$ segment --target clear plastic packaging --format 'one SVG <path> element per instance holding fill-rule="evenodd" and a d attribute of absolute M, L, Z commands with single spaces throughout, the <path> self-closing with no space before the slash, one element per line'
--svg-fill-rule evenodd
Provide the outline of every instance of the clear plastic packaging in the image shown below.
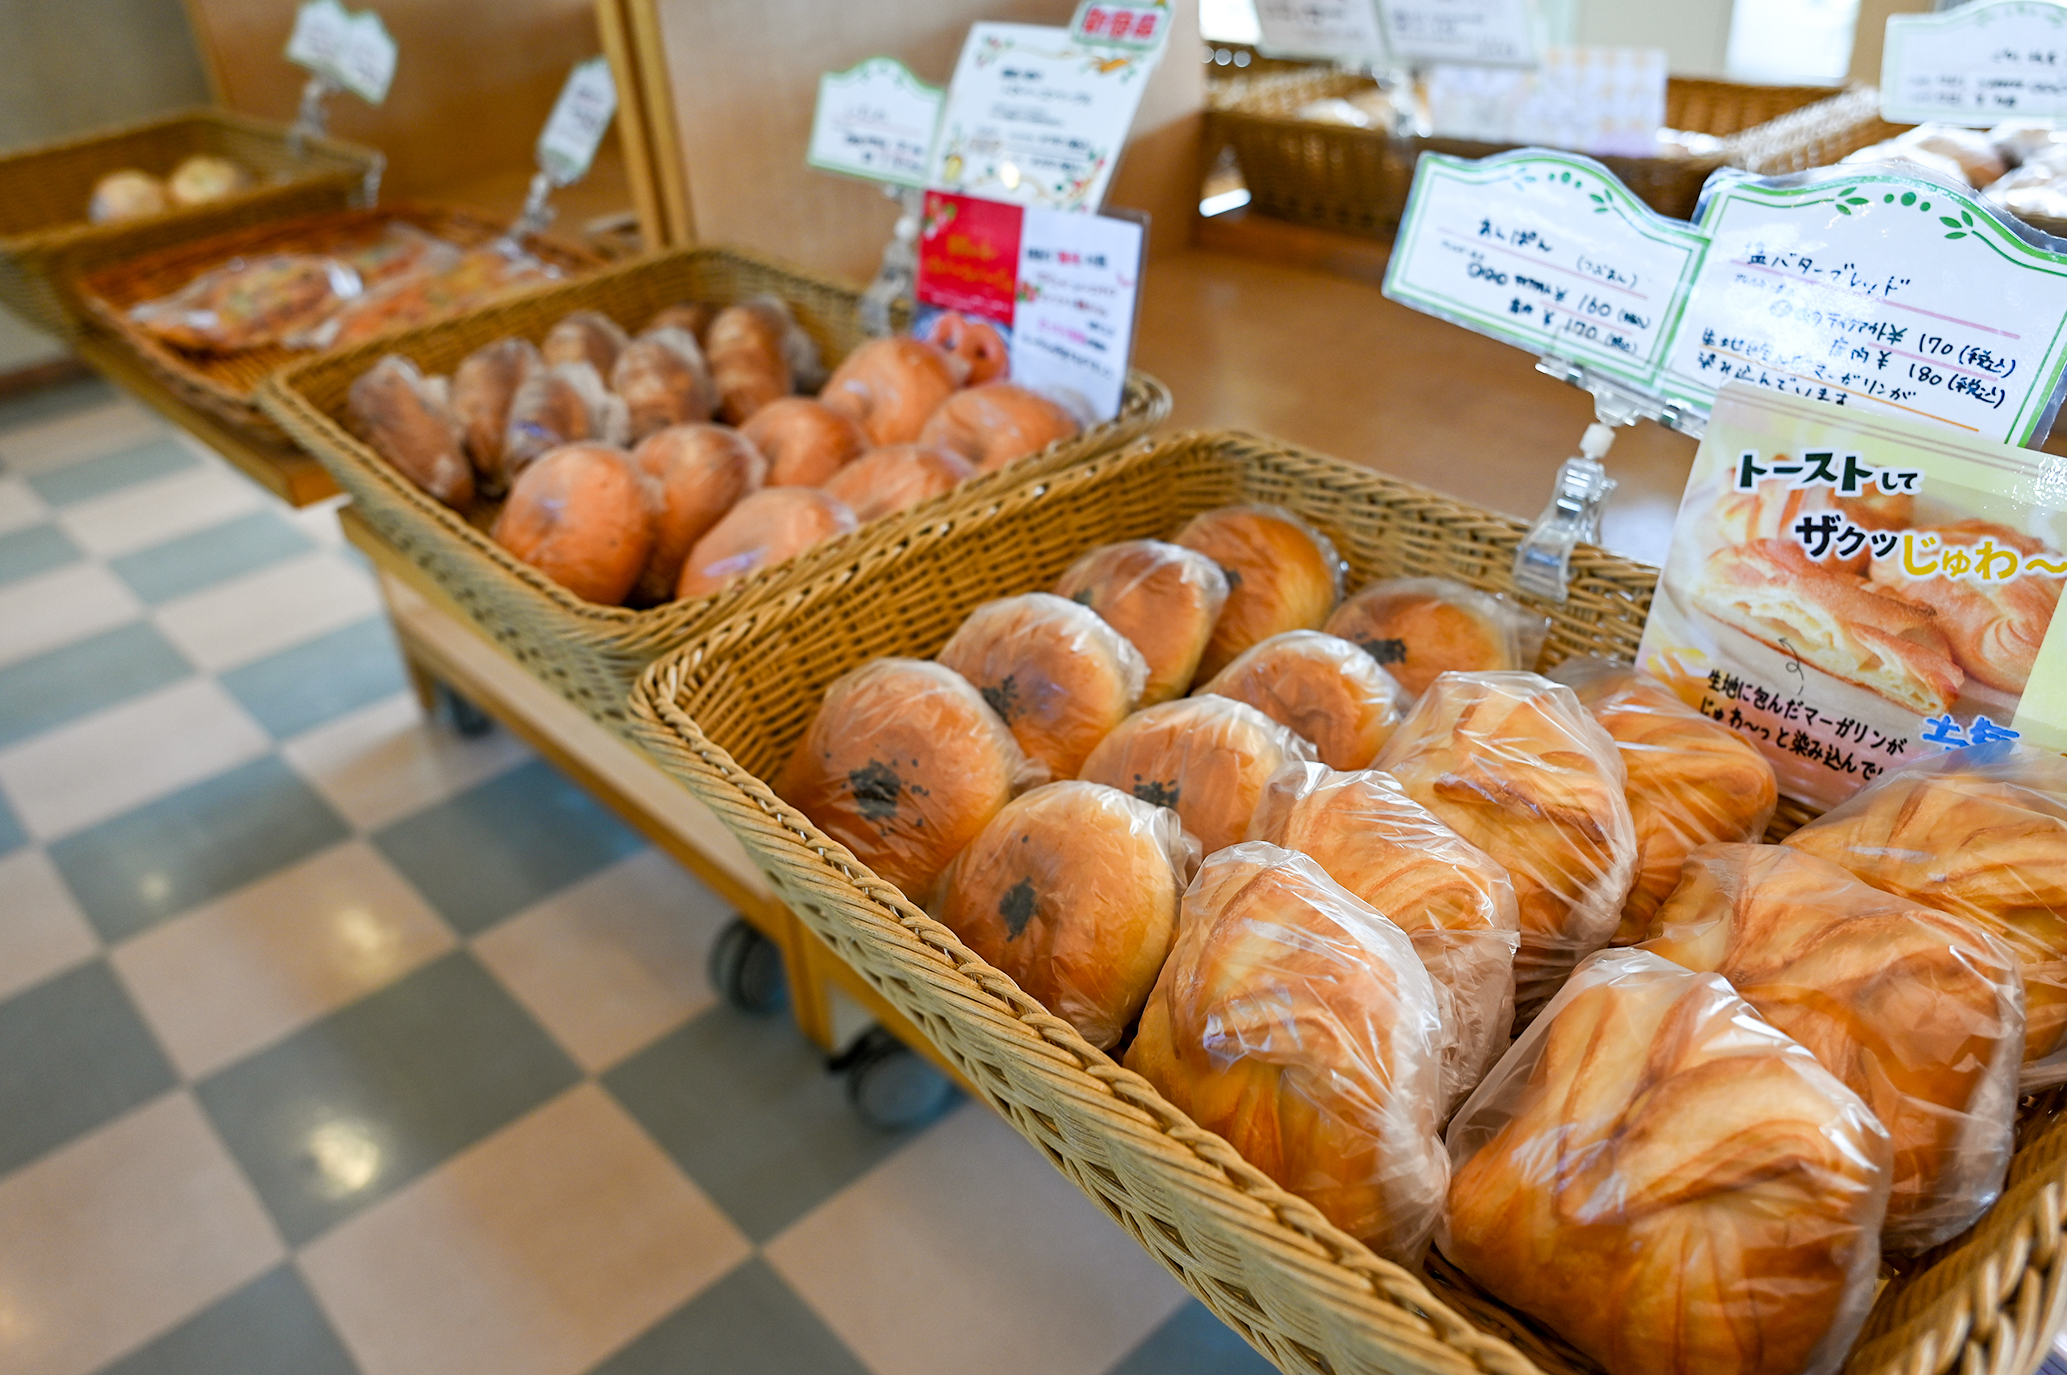
<path fill-rule="evenodd" d="M 1353 594 L 1327 619 L 1326 631 L 1360 646 L 1399 681 L 1411 697 L 1418 697 L 1440 673 L 1532 670 L 1547 636 L 1547 620 L 1514 604 L 1455 581 L 1434 577 L 1383 579 Z"/>
<path fill-rule="evenodd" d="M 869 340 L 841 363 L 826 383 L 819 397 L 822 403 L 858 422 L 874 446 L 915 443 L 931 415 L 961 386 L 967 374 L 967 363 L 934 345 L 910 337 L 896 336 Z"/>
<path fill-rule="evenodd" d="M 493 537 L 518 558 L 584 600 L 603 605 L 622 604 L 649 559 L 654 541 L 653 499 L 650 485 L 621 450 L 606 446 L 577 443 L 549 453 L 519 475 L 493 527 Z"/>
<path fill-rule="evenodd" d="M 358 273 L 335 256 L 305 254 L 271 254 L 248 260 L 237 259 L 200 275 L 174 293 L 134 305 L 128 313 L 132 322 L 174 347 L 197 353 L 225 354 L 275 344 L 321 320 L 366 289 Z"/>
<path fill-rule="evenodd" d="M 851 507 L 863 522 L 879 519 L 954 489 L 973 475 L 975 470 L 959 455 L 943 447 L 915 444 L 885 444 L 843 467 L 824 484 L 825 490 Z"/>
<path fill-rule="evenodd" d="M 593 442 L 621 447 L 629 442 L 629 416 L 623 400 L 610 393 L 593 367 L 585 362 L 551 365 L 527 377 L 512 397 L 505 429 L 502 460 L 507 479 L 514 481 L 531 462 L 552 449 L 574 442 Z"/>
<path fill-rule="evenodd" d="M 1239 505 L 1209 511 L 1192 518 L 1172 541 L 1210 557 L 1225 573 L 1230 593 L 1196 672 L 1201 679 L 1213 677 L 1243 651 L 1269 637 L 1294 629 L 1319 629 L 1342 596 L 1345 566 L 1330 539 L 1290 511 L 1268 505 Z"/>
<path fill-rule="evenodd" d="M 1207 856 L 1242 841 L 1268 781 L 1286 764 L 1315 758 L 1311 744 L 1247 704 L 1216 696 L 1201 696 L 1158 705 L 1133 713 L 1100 742 L 1085 761 L 1078 777 L 1116 787 L 1146 801 L 1176 810 Z"/>
<path fill-rule="evenodd" d="M 508 419 L 514 398 L 525 382 L 545 368 L 537 347 L 526 339 L 507 338 L 482 346 L 463 360 L 453 374 L 452 403 L 465 428 L 466 447 L 481 489 L 497 495 L 508 485 L 502 458 Z"/>
<path fill-rule="evenodd" d="M 407 478 L 442 502 L 463 510 L 474 495 L 473 473 L 464 449 L 465 429 L 452 403 L 446 378 L 424 376 L 411 359 L 390 353 L 353 381 L 347 396 L 351 412 L 374 448 Z"/>
<path fill-rule="evenodd" d="M 492 244 L 462 251 L 441 243 L 402 271 L 388 273 L 376 280 L 364 269 L 367 285 L 365 292 L 342 303 L 324 319 L 286 338 L 288 347 L 307 349 L 343 348 L 383 335 L 437 321 L 530 285 L 553 280 L 561 275 L 559 269 L 508 244 Z"/>
<path fill-rule="evenodd" d="M 1443 1115 L 1478 1083 L 1509 1043 L 1514 1011 L 1514 961 L 1520 938 L 1518 910 L 1511 882 L 1502 867 L 1409 797 L 1392 776 L 1381 771 L 1339 772 L 1317 762 L 1289 765 L 1272 778 L 1253 817 L 1248 837 L 1308 855 L 1341 885 L 1403 928 L 1433 980 L 1443 1027 Z"/>
<path fill-rule="evenodd" d="M 1889 1189 L 1890 1139 L 1864 1103 L 1802 1048 L 1757 1015 L 1719 976 L 1693 973 L 1646 951 L 1620 950 L 1598 954 L 1582 967 L 1452 1119 L 1446 1137 L 1454 1171 L 1437 1247 L 1494 1296 L 1550 1326 L 1612 1375 L 1836 1375 L 1868 1313 L 1876 1291 L 1880 1231 Z"/>
<path fill-rule="evenodd" d="M 1012 730 L 1022 749 L 1057 779 L 1073 779 L 1092 749 L 1138 706 L 1148 669 L 1138 650 L 1088 608 L 1052 594 L 1037 592 L 991 601 L 974 609 L 935 658 L 970 681 Z"/>
<path fill-rule="evenodd" d="M 1997 742 L 1941 752 L 1887 773 L 1818 820 L 1794 832 L 1784 844 L 1842 866 L 1876 889 L 1965 918 L 2003 942 L 2016 955 L 2024 979 L 2027 1013 L 2024 1064 L 2019 1086 L 2024 1093 L 2067 1081 L 2067 758 L 2013 742 Z"/>
<path fill-rule="evenodd" d="M 1717 843 L 1693 852 L 1680 884 L 1654 920 L 1654 936 L 1640 947 L 1701 973 L 1720 973 L 1766 1020 L 1804 1046 L 1866 1103 L 1892 1136 L 1894 1165 L 1882 1245 L 1897 1252 L 1916 1253 L 1964 1231 L 1999 1195 L 2011 1154 L 2017 1078 L 2023 1052 L 2024 1002 L 2015 959 L 2007 947 L 1967 921 L 1872 889 L 1832 862 L 1780 846 Z"/>
<path fill-rule="evenodd" d="M 1102 1050 L 1116 1046 L 1145 1003 L 1175 937 L 1180 901 L 1200 858 L 1176 814 L 1104 785 L 1064 780 L 1037 788 L 1009 802 L 947 868 L 932 913 L 976 953 Z"/>
<path fill-rule="evenodd" d="M 580 310 L 569 313 L 554 324 L 540 344 L 541 354 L 549 367 L 564 363 L 586 362 L 602 377 L 610 377 L 620 354 L 630 341 L 625 329 L 608 316 L 592 310 Z"/>
<path fill-rule="evenodd" d="M 1625 794 L 1626 774 L 1617 745 L 1581 706 L 1571 690 L 1529 672 L 1449 673 L 1437 679 L 1381 753 L 1376 765 L 1397 777 L 1407 794 L 1508 870 L 1519 906 L 1521 940 L 1515 966 L 1518 1025 L 1526 1025 L 1582 958 L 1605 945 L 1615 932 L 1635 872 L 1636 836 Z"/>
<path fill-rule="evenodd" d="M 941 872 L 1021 788 L 1043 780 L 1029 765 L 1007 727 L 962 676 L 930 660 L 886 659 L 872 661 L 835 681 L 785 767 L 776 792 L 863 863 L 918 903 L 929 897 Z"/>
<path fill-rule="evenodd" d="M 1137 539 L 1093 549 L 1070 566 L 1051 590 L 1087 606 L 1126 636 L 1142 653 L 1150 670 L 1142 705 L 1150 707 L 1184 694 L 1190 686 L 1228 596 L 1228 579 L 1219 566 L 1203 553 L 1161 541 Z"/>
<path fill-rule="evenodd" d="M 1405 695 L 1397 682 L 1357 646 L 1318 631 L 1302 630 L 1276 635 L 1249 648 L 1198 691 L 1246 702 L 1314 744 L 1320 761 L 1334 769 L 1367 769 L 1401 721 Z"/>
<path fill-rule="evenodd" d="M 1548 676 L 1574 690 L 1580 701 L 1616 742 L 1627 774 L 1627 792 L 1638 849 L 1635 876 L 1613 944 L 1633 944 L 1646 938 L 1652 915 L 1677 884 L 1685 857 L 1700 845 L 1722 842 L 1755 842 L 1763 837 L 1777 807 L 1777 781 L 1772 766 L 1745 738 L 1691 708 L 1661 682 L 1627 665 L 1585 656 L 1560 663 Z"/>
<path fill-rule="evenodd" d="M 1279 1184 L 1313 1203 L 1330 1222 L 1402 1266 L 1417 1266 L 1435 1226 L 1449 1176 L 1440 1134 L 1440 1025 L 1433 984 L 1401 929 L 1336 883 L 1311 859 L 1267 844 L 1250 842 L 1208 857 L 1184 897 L 1177 940 L 1144 1010 L 1125 1064 Z"/>
<path fill-rule="evenodd" d="M 717 407 L 717 393 L 707 364 L 693 335 L 678 328 L 668 327 L 648 332 L 629 342 L 618 354 L 609 375 L 611 388 L 627 405 L 630 440 L 635 443 L 671 425 L 709 422 Z"/>
<path fill-rule="evenodd" d="M 696 544 L 744 498 L 762 487 L 766 461 L 737 431 L 717 424 L 671 426 L 648 437 L 633 453 L 633 464 L 652 483 L 656 542 L 632 594 L 634 603 L 651 606 L 674 598 L 684 565 Z"/>
<path fill-rule="evenodd" d="M 967 459 L 979 472 L 990 472 L 1077 434 L 1082 427 L 1068 410 L 1037 392 L 1005 381 L 995 381 L 954 392 L 936 408 L 921 430 L 917 442 L 947 446 Z"/>
<path fill-rule="evenodd" d="M 744 497 L 697 541 L 683 565 L 675 593 L 680 598 L 710 596 L 763 569 L 782 563 L 825 541 L 853 531 L 859 524 L 853 512 L 837 499 L 815 488 L 783 487 L 762 489 Z"/>

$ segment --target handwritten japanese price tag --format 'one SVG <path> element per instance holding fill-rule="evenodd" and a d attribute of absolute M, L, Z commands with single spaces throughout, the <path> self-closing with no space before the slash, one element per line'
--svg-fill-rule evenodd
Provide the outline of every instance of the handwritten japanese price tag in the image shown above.
<path fill-rule="evenodd" d="M 2052 119 L 2067 116 L 2067 7 L 2049 0 L 1991 0 L 1940 14 L 1895 15 L 1888 19 L 1881 80 L 1882 117 L 1896 123 L 1942 122 L 1987 126 L 2012 117 Z"/>
<path fill-rule="evenodd" d="M 1160 53 L 1167 40 L 1170 27 L 1170 12 L 1163 0 L 1138 0 L 1134 3 L 1107 3 L 1103 0 L 1081 0 L 1067 32 L 1078 43 Z"/>
<path fill-rule="evenodd" d="M 397 60 L 397 46 L 378 15 L 370 10 L 353 15 L 336 0 L 310 0 L 299 7 L 285 54 L 289 60 L 375 106 L 383 102 L 390 87 Z"/>
<path fill-rule="evenodd" d="M 1535 18 L 1529 0 L 1378 0 L 1385 36 L 1394 54 L 1411 61 L 1528 66 L 1536 60 Z"/>
<path fill-rule="evenodd" d="M 1268 54 L 1289 57 L 1306 57 L 1348 61 L 1383 59 L 1386 54 L 1385 40 L 1374 0 L 1254 0 L 1260 38 L 1259 47 Z"/>
<path fill-rule="evenodd" d="M 537 143 L 537 163 L 555 186 L 565 186 L 585 175 L 615 114 L 617 98 L 608 59 L 599 56 L 577 64 L 569 75 Z"/>
<path fill-rule="evenodd" d="M 924 186 L 945 92 L 918 80 L 902 63 L 887 57 L 874 57 L 846 71 L 825 73 L 821 76 L 807 163 L 820 169 L 911 187 Z"/>

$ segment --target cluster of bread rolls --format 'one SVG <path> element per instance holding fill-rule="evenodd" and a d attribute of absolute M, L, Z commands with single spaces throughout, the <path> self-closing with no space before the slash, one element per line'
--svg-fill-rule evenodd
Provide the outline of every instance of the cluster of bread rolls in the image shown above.
<path fill-rule="evenodd" d="M 255 184 L 251 171 L 240 163 L 216 155 L 194 154 L 185 159 L 163 180 L 140 169 L 123 169 L 105 174 L 95 182 L 87 212 L 89 220 L 95 224 L 114 223 L 148 217 L 218 201 L 250 189 Z"/>
<path fill-rule="evenodd" d="M 440 501 L 485 520 L 497 500 L 492 536 L 514 555 L 586 601 L 644 607 L 711 594 L 827 539 L 932 497 L 1080 431 L 1079 418 L 1046 396 L 1001 380 L 970 383 L 972 363 L 938 344 L 911 338 L 873 339 L 825 376 L 815 345 L 781 300 L 761 296 L 721 308 L 686 303 L 660 310 L 635 337 L 600 311 L 577 311 L 558 321 L 540 342 L 507 337 L 463 359 L 450 377 L 425 377 L 410 359 L 391 353 L 353 383 L 348 401 L 360 433 L 399 472 Z"/>

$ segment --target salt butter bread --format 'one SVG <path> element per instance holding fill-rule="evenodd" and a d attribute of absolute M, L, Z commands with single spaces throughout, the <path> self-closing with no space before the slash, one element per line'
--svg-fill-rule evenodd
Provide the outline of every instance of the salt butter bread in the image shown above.
<path fill-rule="evenodd" d="M 1246 702 L 1314 744 L 1322 764 L 1351 771 L 1368 767 L 1401 721 L 1405 696 L 1399 684 L 1356 645 L 1318 631 L 1289 631 L 1251 646 L 1198 691 Z"/>
<path fill-rule="evenodd" d="M 1152 706 L 1184 694 L 1191 684 L 1228 596 L 1228 581 L 1221 568 L 1203 553 L 1161 541 L 1136 539 L 1095 548 L 1070 566 L 1051 590 L 1092 609 L 1133 643 L 1146 659 L 1150 671 L 1142 705 Z"/>
<path fill-rule="evenodd" d="M 1211 678 L 1248 647 L 1288 630 L 1319 628 L 1341 596 L 1344 564 L 1326 536 L 1290 512 L 1274 506 L 1252 505 L 1216 509 L 1193 518 L 1174 537 L 1174 542 L 1209 556 L 1224 571 L 1230 591 L 1197 670 L 1201 678 Z"/>
<path fill-rule="evenodd" d="M 1434 577 L 1388 579 L 1367 586 L 1346 600 L 1326 621 L 1327 632 L 1357 644 L 1395 677 L 1410 696 L 1418 696 L 1443 672 L 1533 670 L 1546 636 L 1545 618 L 1458 582 Z"/>
<path fill-rule="evenodd" d="M 1247 704 L 1216 696 L 1203 696 L 1165 703 L 1136 712 L 1121 723 L 1091 752 L 1077 776 L 1126 791 L 1138 798 L 1176 810 L 1207 856 L 1243 840 L 1268 781 L 1286 764 L 1314 759 L 1311 744 Z"/>

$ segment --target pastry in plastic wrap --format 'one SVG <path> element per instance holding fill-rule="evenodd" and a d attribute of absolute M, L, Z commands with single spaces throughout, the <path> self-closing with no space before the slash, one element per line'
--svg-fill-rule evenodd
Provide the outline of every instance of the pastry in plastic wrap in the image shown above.
<path fill-rule="evenodd" d="M 1581 967 L 1540 1019 L 1520 1038 L 1451 1121 L 1446 1135 L 1453 1171 L 1437 1248 L 1497 1298 L 1555 1330 L 1612 1375 L 1836 1375 L 1876 1294 L 1879 1232 L 1889 1192 L 1889 1136 L 1862 1101 L 1803 1048 L 1760 1018 L 1719 976 L 1693 973 L 1646 951 L 1603 952 Z"/>
<path fill-rule="evenodd" d="M 988 322 L 950 311 L 936 317 L 926 335 L 926 340 L 963 361 L 968 367 L 966 386 L 975 387 L 1007 376 L 1010 362 L 1009 349 L 1002 335 Z"/>
<path fill-rule="evenodd" d="M 1161 541 L 1135 540 L 1100 546 L 1073 563 L 1051 590 L 1088 606 L 1128 638 L 1145 657 L 1150 671 L 1142 705 L 1151 706 L 1185 694 L 1192 681 L 1228 595 L 1227 578 L 1216 563 L 1197 551 Z"/>
<path fill-rule="evenodd" d="M 654 541 L 653 493 L 624 451 L 603 445 L 579 444 L 561 447 L 532 464 L 517 477 L 493 527 L 492 536 L 511 553 L 583 600 L 615 606 L 626 599 L 650 556 Z"/>
<path fill-rule="evenodd" d="M 2011 741 L 1946 751 L 1893 770 L 1785 840 L 1785 845 L 1837 863 L 1877 889 L 1967 919 L 2008 946 L 2022 966 L 2027 1010 L 2023 1089 L 2029 1091 L 2067 1081 L 2067 760 Z"/>
<path fill-rule="evenodd" d="M 144 218 L 165 213 L 171 205 L 165 184 L 158 178 L 138 169 L 123 169 L 103 175 L 95 184 L 88 208 L 88 218 L 94 224 L 113 223 Z"/>
<path fill-rule="evenodd" d="M 630 438 L 634 443 L 668 426 L 709 421 L 716 408 L 717 396 L 710 372 L 693 335 L 677 328 L 665 328 L 640 335 L 621 350 L 609 375 L 611 388 L 627 407 Z"/>
<path fill-rule="evenodd" d="M 386 279 L 376 282 L 369 276 L 366 291 L 338 305 L 325 319 L 288 335 L 284 342 L 288 347 L 319 349 L 340 348 L 444 318 L 500 297 L 520 288 L 559 277 L 560 270 L 503 242 L 461 251 L 439 243 L 407 270 L 396 271 L 391 263 L 382 269 Z"/>
<path fill-rule="evenodd" d="M 375 450 L 413 483 L 446 504 L 461 509 L 471 502 L 474 492 L 473 471 L 465 455 L 463 425 L 451 402 L 446 378 L 425 378 L 412 360 L 391 353 L 353 381 L 347 397 L 351 412 Z"/>
<path fill-rule="evenodd" d="M 128 317 L 137 326 L 174 347 L 197 353 L 229 353 L 274 344 L 332 314 L 342 301 L 364 290 L 361 276 L 336 257 L 312 254 L 273 254 L 247 260 L 241 258 L 201 274 L 174 293 L 132 306 Z"/>
<path fill-rule="evenodd" d="M 1136 712 L 1107 735 L 1085 761 L 1077 776 L 1118 788 L 1148 802 L 1175 809 L 1207 855 L 1242 841 L 1268 781 L 1286 764 L 1313 760 L 1312 745 L 1247 704 L 1212 695 L 1170 702 Z"/>
<path fill-rule="evenodd" d="M 1677 885 L 1685 856 L 1701 845 L 1720 842 L 1749 842 L 1761 839 L 1777 807 L 1777 781 L 1771 764 L 1742 736 L 1689 707 L 1662 683 L 1630 666 L 1595 658 L 1565 660 L 1548 676 L 1574 689 L 1581 703 L 1616 742 L 1627 774 L 1626 789 L 1637 841 L 1636 873 L 1613 944 L 1629 944 L 1644 939 L 1652 914 Z"/>
<path fill-rule="evenodd" d="M 452 375 L 452 403 L 465 428 L 466 449 L 481 488 L 491 494 L 503 492 L 507 484 L 502 460 L 509 414 L 517 391 L 544 366 L 538 348 L 526 339 L 506 338 L 486 345 L 464 358 Z"/>
<path fill-rule="evenodd" d="M 548 451 L 569 443 L 584 442 L 621 446 L 629 442 L 629 418 L 623 401 L 609 392 L 595 369 L 583 361 L 546 366 L 525 377 L 512 398 L 506 422 L 502 450 L 502 468 L 507 480 L 514 481 L 529 464 Z"/>
<path fill-rule="evenodd" d="M 713 595 L 745 577 L 788 560 L 818 544 L 858 528 L 857 518 L 843 503 L 816 488 L 764 488 L 744 498 L 698 540 L 683 565 L 676 596 L 687 598 Z"/>
<path fill-rule="evenodd" d="M 1512 885 L 1501 866 L 1407 796 L 1396 780 L 1382 771 L 1339 772 L 1317 763 L 1290 764 L 1271 779 L 1251 823 L 1249 837 L 1310 856 L 1338 883 L 1403 928 L 1434 982 L 1443 1028 L 1443 1113 L 1460 1102 L 1508 1046 L 1514 1010 L 1513 962 L 1519 942 L 1519 916 Z"/>
<path fill-rule="evenodd" d="M 2012 952 L 1970 922 L 1872 889 L 1832 862 L 1780 846 L 1716 844 L 1695 851 L 1641 948 L 1699 972 L 1720 974 L 1770 1023 L 1804 1046 L 1866 1103 L 1893 1138 L 1891 1190 L 1883 1232 L 1884 1247 L 1912 1254 L 1965 1230 L 1998 1197 L 2008 1165 L 2024 1027 L 2022 984 Z"/>
<path fill-rule="evenodd" d="M 967 365 L 933 345 L 907 336 L 874 339 L 862 345 L 835 369 L 819 397 L 824 404 L 858 422 L 873 446 L 915 443 L 929 418 L 962 384 Z"/>
<path fill-rule="evenodd" d="M 1548 630 L 1543 617 L 1455 581 L 1433 577 L 1386 579 L 1365 587 L 1343 602 L 1326 621 L 1327 632 L 1359 645 L 1400 683 L 1411 696 L 1419 696 L 1443 672 L 1477 672 L 1533 669 Z"/>
<path fill-rule="evenodd" d="M 1230 592 L 1197 671 L 1201 679 L 1212 677 L 1249 646 L 1290 629 L 1319 629 L 1342 595 L 1343 563 L 1328 538 L 1289 511 L 1271 505 L 1225 507 L 1195 516 L 1174 538 L 1175 543 L 1208 555 L 1225 573 Z"/>
<path fill-rule="evenodd" d="M 2021 697 L 2060 600 L 2063 586 L 2059 579 L 2028 574 L 2007 580 L 1956 579 L 1941 573 L 1919 579 L 1906 574 L 1900 550 L 1873 561 L 1870 576 L 1874 588 L 1931 610 L 1958 666 L 1970 679 Z M 1997 571 L 2004 549 L 2023 556 L 2041 555 L 2057 565 L 2064 557 L 2039 540 L 1999 524 L 1975 519 L 1915 530 L 1917 537 L 1934 536 L 1941 546 L 1958 546 L 1976 551 L 1971 557 Z"/>
<path fill-rule="evenodd" d="M 1101 1049 L 1113 1048 L 1141 1010 L 1171 947 L 1182 896 L 1199 856 L 1175 813 L 1104 785 L 1066 780 L 1034 789 L 1007 804 L 950 865 L 941 883 L 933 914 L 977 954 Z"/>
<path fill-rule="evenodd" d="M 174 170 L 165 183 L 166 193 L 174 206 L 188 207 L 212 203 L 246 191 L 254 184 L 251 173 L 242 165 L 228 158 L 205 154 L 195 154 L 183 160 Z"/>
<path fill-rule="evenodd" d="M 1334 1225 L 1400 1265 L 1416 1266 L 1436 1224 L 1449 1174 L 1440 1136 L 1440 1025 L 1433 984 L 1399 927 L 1336 883 L 1311 859 L 1262 842 L 1226 849 L 1206 860 L 1183 898 L 1177 940 L 1145 1007 L 1125 1064 L 1276 1182 L 1309 1201 Z"/>
<path fill-rule="evenodd" d="M 1069 411 L 1043 395 L 1008 382 L 996 381 L 954 392 L 927 418 L 917 442 L 945 446 L 961 454 L 980 472 L 994 471 L 1013 461 L 1039 452 L 1051 444 L 1078 434 L 1082 427 Z"/>
<path fill-rule="evenodd" d="M 743 435 L 769 460 L 768 486 L 823 486 L 867 450 L 867 440 L 856 423 L 807 397 L 783 397 L 761 408 L 740 427 Z"/>
<path fill-rule="evenodd" d="M 1843 164 L 1911 163 L 1948 177 L 1955 184 L 1977 188 L 1989 186 L 2008 171 L 2004 158 L 1988 134 L 1978 130 L 1940 124 L 1924 124 L 1913 127 L 1894 138 L 1857 150 L 1841 159 Z"/>
<path fill-rule="evenodd" d="M 1092 749 L 1136 708 L 1146 679 L 1146 664 L 1132 644 L 1086 607 L 1048 593 L 1031 593 L 988 602 L 974 609 L 935 658 L 970 681 L 1011 728 L 1025 753 L 1057 779 L 1073 778 Z"/>
<path fill-rule="evenodd" d="M 1315 745 L 1320 761 L 1333 768 L 1352 770 L 1367 768 L 1401 721 L 1403 694 L 1398 683 L 1355 645 L 1318 631 L 1300 630 L 1274 636 L 1247 649 L 1198 691 L 1249 703 Z"/>
<path fill-rule="evenodd" d="M 719 415 L 727 424 L 741 425 L 762 407 L 795 391 L 795 378 L 783 345 L 793 322 L 786 308 L 771 298 L 756 298 L 723 308 L 712 320 L 702 342 L 719 396 Z"/>
<path fill-rule="evenodd" d="M 1626 773 L 1614 741 L 1565 688 L 1531 673 L 1448 674 L 1438 678 L 1379 755 L 1376 766 L 1393 774 L 1409 795 L 1508 871 L 1520 914 L 1521 942 L 1516 961 L 1517 1019 L 1526 1024 L 1584 956 L 1604 946 L 1614 936 L 1633 876 L 1637 844 L 1625 789 Z"/>
<path fill-rule="evenodd" d="M 840 469 L 824 485 L 824 490 L 853 509 L 858 519 L 867 523 L 945 493 L 974 475 L 974 468 L 952 451 L 935 446 L 916 444 L 895 444 L 878 448 Z"/>
<path fill-rule="evenodd" d="M 1032 775 L 1008 728 L 960 675 L 930 660 L 884 659 L 870 662 L 835 681 L 783 771 L 777 792 L 826 834 L 917 903 L 925 901 L 948 862 L 978 835 Z"/>
<path fill-rule="evenodd" d="M 626 332 L 614 319 L 595 311 L 582 310 L 572 312 L 555 323 L 540 344 L 541 353 L 548 366 L 584 362 L 592 366 L 600 377 L 610 378 L 619 355 L 629 342 Z"/>
<path fill-rule="evenodd" d="M 691 550 L 740 500 L 761 487 L 766 464 L 761 455 L 735 429 L 711 424 L 671 426 L 647 438 L 633 453 L 633 464 L 652 482 L 655 499 L 655 539 L 653 549 L 633 591 L 633 602 L 652 606 L 674 597 Z"/>

